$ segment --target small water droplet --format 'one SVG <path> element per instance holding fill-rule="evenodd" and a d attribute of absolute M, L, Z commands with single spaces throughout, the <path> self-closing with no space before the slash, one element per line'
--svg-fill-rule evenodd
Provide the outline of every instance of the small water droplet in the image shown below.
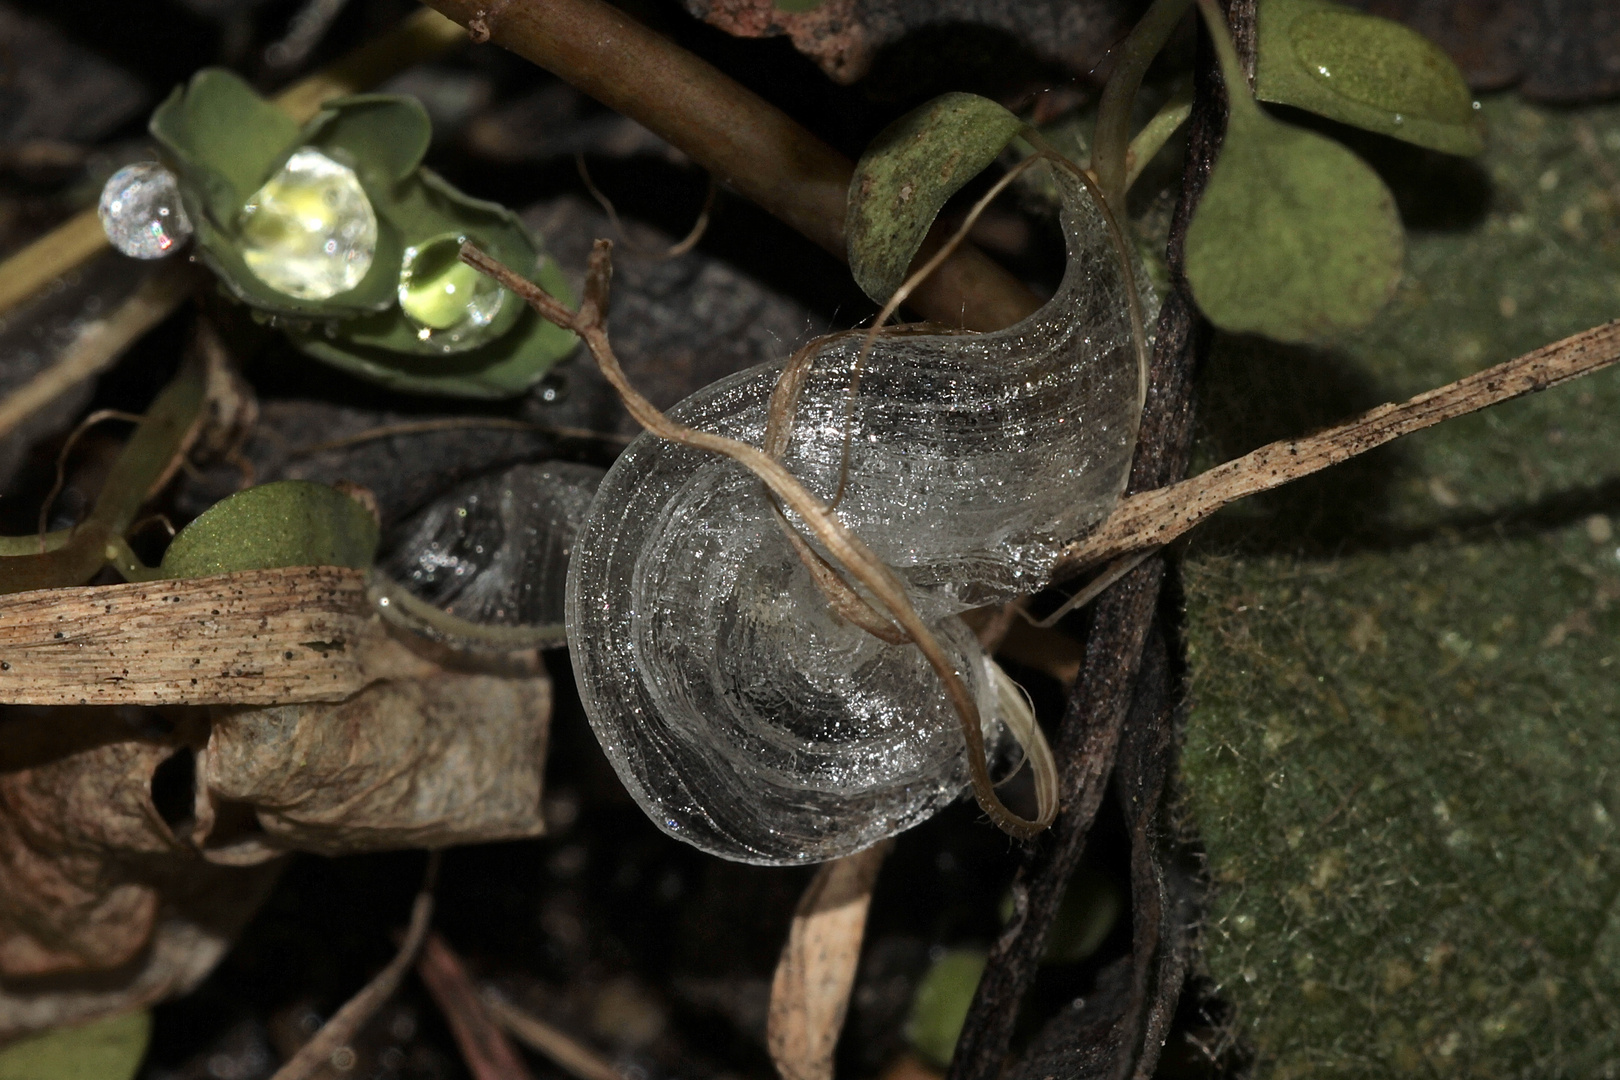
<path fill-rule="evenodd" d="M 272 289 L 300 299 L 323 300 L 357 287 L 373 264 L 378 234 L 377 217 L 354 171 L 309 146 L 294 152 L 282 169 L 250 198 L 239 217 L 243 257 L 250 270 Z"/>
<path fill-rule="evenodd" d="M 460 234 L 446 233 L 407 248 L 403 256 L 398 294 L 401 307 L 408 319 L 418 328 L 418 340 L 438 342 L 449 348 L 494 321 L 505 301 L 507 291 L 459 259 L 460 248 L 467 238 Z"/>
<path fill-rule="evenodd" d="M 121 168 L 110 177 L 102 191 L 97 214 L 111 244 L 124 255 L 141 259 L 158 259 L 173 253 L 192 235 L 192 227 L 183 209 L 175 176 L 155 162 L 141 162 Z"/>

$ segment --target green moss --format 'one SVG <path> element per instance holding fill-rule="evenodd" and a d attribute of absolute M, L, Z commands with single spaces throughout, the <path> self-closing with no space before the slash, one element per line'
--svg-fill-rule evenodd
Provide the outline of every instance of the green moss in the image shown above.
<path fill-rule="evenodd" d="M 1393 450 L 1279 496 L 1239 507 L 1196 542 L 1186 565 L 1194 704 L 1183 758 L 1189 809 L 1207 845 L 1218 890 L 1209 917 L 1205 963 L 1237 1008 L 1240 1033 L 1260 1050 L 1257 1077 L 1594 1076 L 1620 1072 L 1620 713 L 1620 430 L 1620 372 L 1610 372 L 1410 438 Z M 1387 318 L 1329 351 L 1309 353 L 1229 340 L 1212 366 L 1204 459 L 1441 383 L 1620 314 L 1620 193 L 1608 178 L 1620 164 L 1620 107 L 1551 113 L 1501 97 L 1486 103 L 1491 143 L 1481 162 L 1494 187 L 1488 212 L 1455 228 L 1412 231 L 1407 275 Z"/>

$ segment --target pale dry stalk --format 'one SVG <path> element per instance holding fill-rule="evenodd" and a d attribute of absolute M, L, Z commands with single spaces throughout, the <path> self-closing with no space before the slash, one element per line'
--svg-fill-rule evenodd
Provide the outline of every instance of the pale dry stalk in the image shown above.
<path fill-rule="evenodd" d="M 1234 501 L 1273 489 L 1345 461 L 1412 432 L 1578 378 L 1620 361 L 1620 319 L 1579 333 L 1402 402 L 1383 404 L 1349 421 L 1302 438 L 1277 441 L 1176 484 L 1125 497 L 1111 515 L 1094 532 L 1069 544 L 1060 561 L 1060 576 L 1066 576 L 1137 551 L 1171 542 Z"/>
<path fill-rule="evenodd" d="M 890 845 L 886 842 L 821 865 L 800 900 L 773 979 L 767 1025 L 767 1046 L 783 1080 L 833 1080 L 834 1055 L 854 984 L 873 888 Z"/>

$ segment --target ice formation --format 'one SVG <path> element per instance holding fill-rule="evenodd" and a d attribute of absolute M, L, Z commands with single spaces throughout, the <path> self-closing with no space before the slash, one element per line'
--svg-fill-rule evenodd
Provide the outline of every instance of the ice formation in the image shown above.
<path fill-rule="evenodd" d="M 577 681 L 590 722 L 622 781 L 653 821 L 670 834 L 724 858 L 767 865 L 815 862 L 851 853 L 924 820 L 955 798 L 968 781 L 961 728 L 933 672 L 914 646 L 885 644 L 833 614 L 779 528 L 759 480 L 732 461 L 642 434 L 605 476 L 568 572 L 567 627 Z M 1063 543 L 1107 515 L 1125 483 L 1145 386 L 1140 344 L 1133 332 L 1133 283 L 1144 305 L 1150 293 L 1087 189 L 1066 171 L 1058 174 L 1069 266 L 1057 293 L 1039 312 L 1008 330 L 985 334 L 879 335 L 855 379 L 863 334 L 836 335 L 819 345 L 800 399 L 784 464 L 825 501 L 836 493 L 848 434 L 848 485 L 836 512 L 899 576 L 977 699 L 989 735 L 997 735 L 996 692 L 977 642 L 958 614 L 1044 587 Z M 770 396 L 783 364 L 772 362 L 721 380 L 686 399 L 668 414 L 679 422 L 761 446 Z"/>

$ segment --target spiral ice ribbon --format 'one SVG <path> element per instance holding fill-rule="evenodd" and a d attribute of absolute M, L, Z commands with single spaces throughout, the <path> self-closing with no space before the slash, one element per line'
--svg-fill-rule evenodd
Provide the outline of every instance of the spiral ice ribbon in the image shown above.
<path fill-rule="evenodd" d="M 673 835 L 721 857 L 766 865 L 815 862 L 851 853 L 922 821 L 953 800 L 968 782 L 962 730 L 933 670 L 913 644 L 890 645 L 835 615 L 781 529 L 760 480 L 734 461 L 643 433 L 605 476 L 570 563 L 565 614 L 577 681 L 589 720 L 623 783 L 656 824 Z M 782 463 L 810 490 L 837 504 L 837 514 L 897 575 L 976 700 L 992 743 L 999 736 L 997 680 L 961 612 L 1040 589 L 1047 584 L 1062 544 L 1105 517 L 1124 487 L 1145 387 L 1141 330 L 1151 294 L 1114 223 L 1079 176 L 1056 168 L 1069 265 L 1057 293 L 1039 312 L 1007 330 L 986 334 L 895 334 L 876 337 L 863 357 L 863 334 L 825 338 L 811 356 Z M 760 446 L 782 363 L 770 363 L 730 376 L 692 395 L 669 413 L 671 421 Z"/>

